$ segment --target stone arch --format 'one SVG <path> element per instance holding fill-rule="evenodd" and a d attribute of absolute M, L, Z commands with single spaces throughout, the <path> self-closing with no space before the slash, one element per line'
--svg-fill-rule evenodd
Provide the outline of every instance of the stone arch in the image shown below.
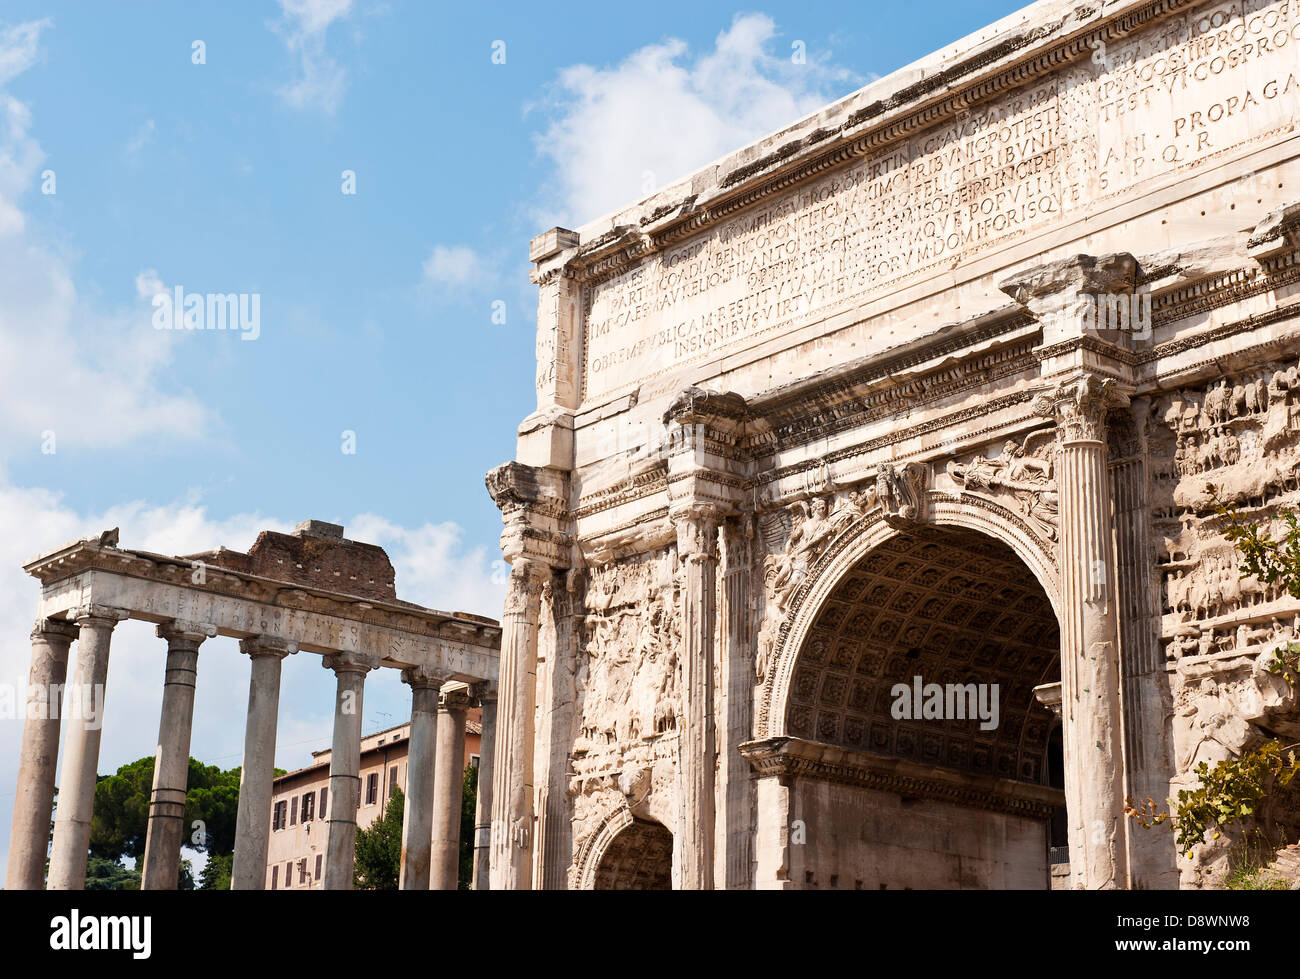
<path fill-rule="evenodd" d="M 672 834 L 662 823 L 636 818 L 627 807 L 620 807 L 604 819 L 579 856 L 579 888 L 586 890 L 663 890 L 672 888 Z"/>
<path fill-rule="evenodd" d="M 763 689 L 755 725 L 757 739 L 786 735 L 786 718 L 791 684 L 799 654 L 824 603 L 844 577 L 872 550 L 907 530 L 886 521 L 882 510 L 876 509 L 865 514 L 838 536 L 815 562 L 791 599 L 790 610 L 778 633 Z M 1025 564 L 1046 594 L 1056 618 L 1060 619 L 1060 588 L 1054 545 L 1038 536 L 1018 515 L 990 499 L 967 493 L 955 494 L 933 491 L 927 495 L 928 519 L 919 525 L 973 530 L 1006 545 Z"/>

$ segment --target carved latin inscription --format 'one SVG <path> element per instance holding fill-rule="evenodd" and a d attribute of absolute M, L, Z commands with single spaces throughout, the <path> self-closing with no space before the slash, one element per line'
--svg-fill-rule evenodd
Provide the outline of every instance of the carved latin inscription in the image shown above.
<path fill-rule="evenodd" d="M 1167 176 L 1290 124 L 1300 112 L 1300 0 L 1236 1 L 1202 7 L 1130 39 L 1095 49 L 1093 57 L 996 100 L 735 217 L 585 291 L 584 401 L 601 399 L 645 379 L 816 319 L 861 297 L 1052 224 L 1076 219 L 1100 201 L 1134 192 L 1153 177 Z"/>

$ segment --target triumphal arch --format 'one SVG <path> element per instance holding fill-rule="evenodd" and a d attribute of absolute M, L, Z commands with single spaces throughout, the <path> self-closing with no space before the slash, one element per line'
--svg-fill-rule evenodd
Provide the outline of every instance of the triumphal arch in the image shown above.
<path fill-rule="evenodd" d="M 1211 492 L 1268 526 L 1300 502 L 1300 3 L 1295 0 L 1044 0 L 579 230 L 552 229 L 531 242 L 539 302 L 536 411 L 519 425 L 517 458 L 487 475 L 512 569 L 502 629 L 498 746 L 490 844 L 492 887 L 655 888 L 1175 887 L 1209 885 L 1224 865 L 1226 838 L 1179 859 L 1170 833 L 1125 818 L 1126 798 L 1163 800 L 1193 780 L 1192 770 L 1297 728 L 1294 696 L 1263 660 L 1300 628 L 1300 605 L 1278 587 L 1241 577 Z M 1269 826 L 1294 833 L 1295 817 L 1274 811 Z"/>

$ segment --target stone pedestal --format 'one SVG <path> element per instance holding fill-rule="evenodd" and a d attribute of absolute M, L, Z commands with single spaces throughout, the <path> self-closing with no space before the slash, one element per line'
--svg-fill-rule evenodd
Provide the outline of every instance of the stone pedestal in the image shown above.
<path fill-rule="evenodd" d="M 157 635 L 168 643 L 164 688 L 141 887 L 146 890 L 177 888 L 181 845 L 183 841 L 185 807 L 198 652 L 203 640 L 215 634 L 215 627 L 175 623 L 157 626 Z"/>
<path fill-rule="evenodd" d="M 434 810 L 430 888 L 437 890 L 456 890 L 457 886 L 464 769 L 466 715 L 472 701 L 463 690 L 443 691 L 440 698 L 437 725 L 437 754 L 435 765 Z"/>
<path fill-rule="evenodd" d="M 112 630 L 125 614 L 115 610 L 96 607 L 82 612 L 75 618 L 79 628 L 76 672 L 73 682 L 83 707 L 78 716 L 68 718 L 68 741 L 64 751 L 63 766 L 50 860 L 48 888 L 54 890 L 84 888 L 103 715 L 103 692 L 105 688 Z"/>
<path fill-rule="evenodd" d="M 66 678 L 69 648 L 78 631 L 74 624 L 52 619 L 39 619 L 31 635 L 32 652 L 26 701 L 26 710 L 5 884 L 5 890 L 39 890 L 43 888 L 59 746 L 61 693 Z"/>
<path fill-rule="evenodd" d="M 251 658 L 250 684 L 231 881 L 231 890 L 264 890 L 270 827 L 270 802 L 273 788 L 275 749 L 282 659 L 297 651 L 297 644 L 267 635 L 240 640 L 240 650 Z"/>

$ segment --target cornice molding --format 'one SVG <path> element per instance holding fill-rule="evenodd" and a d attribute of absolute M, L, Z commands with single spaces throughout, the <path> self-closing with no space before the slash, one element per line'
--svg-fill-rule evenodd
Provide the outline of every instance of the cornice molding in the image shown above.
<path fill-rule="evenodd" d="M 739 749 L 759 777 L 775 777 L 783 780 L 797 777 L 896 794 L 905 798 L 924 799 L 1042 820 L 1050 819 L 1054 810 L 1065 803 L 1063 791 L 1044 786 L 953 771 L 871 753 L 785 736 L 779 736 L 740 745 Z"/>

